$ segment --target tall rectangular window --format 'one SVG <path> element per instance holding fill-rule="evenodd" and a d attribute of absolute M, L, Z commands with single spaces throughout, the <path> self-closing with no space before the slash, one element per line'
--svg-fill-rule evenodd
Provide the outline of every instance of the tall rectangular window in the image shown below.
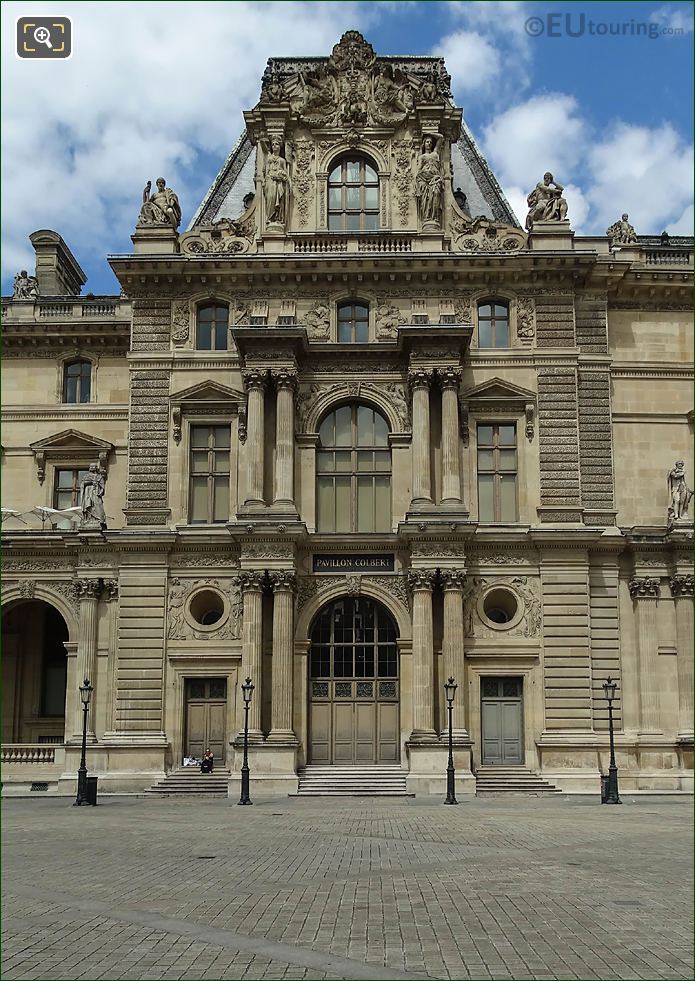
<path fill-rule="evenodd" d="M 201 350 L 228 350 L 228 342 L 229 312 L 226 305 L 210 303 L 198 307 L 196 327 L 196 349 Z"/>
<path fill-rule="evenodd" d="M 76 507 L 79 503 L 79 490 L 80 480 L 88 471 L 84 469 L 73 468 L 55 469 L 55 477 L 53 497 L 53 507 L 60 510 L 72 507 Z"/>
<path fill-rule="evenodd" d="M 226 522 L 229 518 L 230 472 L 230 425 L 197 425 L 190 428 L 190 476 L 189 519 L 191 523 L 209 524 Z"/>
<path fill-rule="evenodd" d="M 517 492 L 517 480 L 518 470 L 516 436 L 516 428 L 514 424 L 480 424 L 477 428 L 478 513 L 480 522 L 518 521 Z"/>

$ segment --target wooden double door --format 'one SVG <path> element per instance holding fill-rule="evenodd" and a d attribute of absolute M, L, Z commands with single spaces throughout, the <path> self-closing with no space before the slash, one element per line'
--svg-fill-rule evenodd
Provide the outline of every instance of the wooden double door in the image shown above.
<path fill-rule="evenodd" d="M 201 759 L 206 750 L 211 750 L 218 765 L 224 765 L 226 758 L 227 681 L 223 678 L 189 678 L 186 682 L 186 727 L 185 754 Z"/>
<path fill-rule="evenodd" d="M 523 713 L 522 690 L 522 679 L 518 677 L 482 677 L 481 682 L 482 761 L 483 765 L 523 765 L 524 761 L 522 711 Z"/>
<path fill-rule="evenodd" d="M 309 762 L 314 764 L 363 765 L 398 762 L 400 757 L 399 720 L 399 691 L 397 633 L 393 619 L 379 603 L 367 598 L 346 598 L 333 602 L 319 614 L 312 628 L 310 662 Z"/>

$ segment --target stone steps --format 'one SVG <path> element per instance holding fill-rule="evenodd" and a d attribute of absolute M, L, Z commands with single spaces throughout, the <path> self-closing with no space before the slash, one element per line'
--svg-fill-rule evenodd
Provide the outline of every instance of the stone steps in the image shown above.
<path fill-rule="evenodd" d="M 299 783 L 298 796 L 406 796 L 406 773 L 397 765 L 353 766 L 328 766 L 310 765 L 298 771 Z"/>
<path fill-rule="evenodd" d="M 228 796 L 229 771 L 216 769 L 210 774 L 204 774 L 196 767 L 178 769 L 168 774 L 165 779 L 160 781 L 148 790 L 149 794 L 160 796 L 180 795 L 189 796 L 201 795 L 208 796 Z"/>
<path fill-rule="evenodd" d="M 562 792 L 538 775 L 523 767 L 515 766 L 489 766 L 479 768 L 476 773 L 476 792 L 477 796 L 504 794 L 521 794 L 536 795 L 557 794 Z"/>

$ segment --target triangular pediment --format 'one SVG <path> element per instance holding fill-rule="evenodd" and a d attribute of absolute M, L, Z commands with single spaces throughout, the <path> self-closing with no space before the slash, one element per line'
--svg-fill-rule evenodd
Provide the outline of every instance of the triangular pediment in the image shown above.
<path fill-rule="evenodd" d="M 177 404 L 192 402 L 230 402 L 237 403 L 245 401 L 245 397 L 243 393 L 213 381 L 204 381 L 171 395 L 171 402 Z"/>
<path fill-rule="evenodd" d="M 112 443 L 74 429 L 69 429 L 62 432 L 32 443 L 29 447 L 35 452 L 40 451 L 66 449 L 75 450 L 79 449 L 103 451 L 111 452 L 114 448 Z"/>
<path fill-rule="evenodd" d="M 498 401 L 535 401 L 536 397 L 535 393 L 500 378 L 495 377 L 463 393 L 460 397 L 466 401 L 475 400 Z"/>

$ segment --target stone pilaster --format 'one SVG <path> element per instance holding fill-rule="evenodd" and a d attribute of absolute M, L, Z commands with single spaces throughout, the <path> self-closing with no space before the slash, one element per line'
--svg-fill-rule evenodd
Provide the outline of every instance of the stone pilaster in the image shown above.
<path fill-rule="evenodd" d="M 458 393 L 461 377 L 461 371 L 453 366 L 437 370 L 441 387 L 442 401 L 442 505 L 461 506 L 461 490 L 459 444 Z"/>
<path fill-rule="evenodd" d="M 427 740 L 435 737 L 434 724 L 434 673 L 433 638 L 432 594 L 436 578 L 436 570 L 418 570 L 408 572 L 408 583 L 413 595 L 413 730 L 410 741 Z"/>
<path fill-rule="evenodd" d="M 273 593 L 273 644 L 272 667 L 272 728 L 269 740 L 296 741 L 292 721 L 293 699 L 294 608 L 294 597 L 296 586 L 296 577 L 292 571 L 280 571 L 269 574 Z"/>
<path fill-rule="evenodd" d="M 276 386 L 276 445 L 274 507 L 284 511 L 296 511 L 294 496 L 294 440 L 296 373 L 288 370 L 279 370 L 271 373 Z"/>
<path fill-rule="evenodd" d="M 429 370 L 416 369 L 409 372 L 409 382 L 412 394 L 412 417 L 413 427 L 412 450 L 412 506 L 432 505 L 430 454 L 430 408 L 429 404 L 430 390 L 433 372 Z"/>
<path fill-rule="evenodd" d="M 656 614 L 660 583 L 659 578 L 643 577 L 635 577 L 630 580 L 629 585 L 630 594 L 636 604 L 636 619 L 639 661 L 640 725 L 640 733 L 654 734 L 662 732 L 660 720 L 659 683 L 657 668 L 658 642 Z"/>
<path fill-rule="evenodd" d="M 249 710 L 249 738 L 254 741 L 261 741 L 263 737 L 261 726 L 262 688 L 262 624 L 263 594 L 266 578 L 264 571 L 253 571 L 240 574 L 240 583 L 243 599 L 242 661 L 240 679 L 250 678 L 255 687 Z M 243 710 L 239 703 L 237 717 L 243 722 Z"/>
<path fill-rule="evenodd" d="M 453 736 L 455 740 L 469 740 L 466 728 L 464 658 L 465 654 L 464 641 L 463 591 L 467 575 L 461 570 L 442 570 L 441 575 L 441 583 L 443 591 L 443 636 L 442 647 L 444 680 L 453 677 L 458 686 L 453 705 Z M 444 730 L 448 731 L 448 716 L 445 716 Z M 440 678 L 440 689 L 443 682 Z"/>
<path fill-rule="evenodd" d="M 247 445 L 246 449 L 248 470 L 245 507 L 264 507 L 264 461 L 265 439 L 264 404 L 267 375 L 257 369 L 243 372 L 243 379 L 248 395 L 247 424 Z"/>
<path fill-rule="evenodd" d="M 93 687 L 96 688 L 97 639 L 98 629 L 98 604 L 102 588 L 101 579 L 81 579 L 76 581 L 76 585 L 80 606 L 80 613 L 77 658 L 77 676 L 78 686 L 82 684 L 84 679 L 88 678 Z M 87 738 L 89 742 L 96 742 L 94 719 L 97 694 L 93 693 L 87 717 Z M 75 723 L 73 727 L 73 737 L 80 740 L 82 732 L 82 709 L 81 698 L 76 700 Z"/>
<path fill-rule="evenodd" d="M 670 586 L 675 606 L 677 646 L 677 660 L 679 703 L 679 739 L 692 742 L 694 736 L 693 723 L 694 702 L 693 697 L 693 648 L 694 644 L 693 631 L 693 599 L 694 577 L 689 574 L 670 577 Z"/>

